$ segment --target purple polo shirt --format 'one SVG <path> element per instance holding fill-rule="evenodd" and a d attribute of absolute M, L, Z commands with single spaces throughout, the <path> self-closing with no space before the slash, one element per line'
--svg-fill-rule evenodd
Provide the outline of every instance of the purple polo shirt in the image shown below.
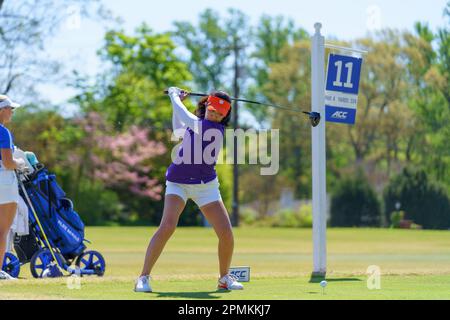
<path fill-rule="evenodd" d="M 172 163 L 168 168 L 166 172 L 166 180 L 172 182 L 186 184 L 197 184 L 206 183 L 214 180 L 217 176 L 215 168 L 217 158 L 223 143 L 224 125 L 201 118 L 199 125 L 199 134 L 196 134 L 192 129 L 187 128 L 180 146 Z"/>

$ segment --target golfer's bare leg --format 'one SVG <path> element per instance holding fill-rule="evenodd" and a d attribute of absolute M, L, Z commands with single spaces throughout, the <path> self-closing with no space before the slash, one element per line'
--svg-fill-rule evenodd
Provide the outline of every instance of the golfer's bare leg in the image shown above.
<path fill-rule="evenodd" d="M 220 273 L 220 277 L 222 277 L 227 274 L 228 274 L 231 263 L 233 253 L 234 245 L 234 240 L 231 223 L 229 218 L 228 213 L 222 201 L 215 201 L 204 206 L 200 208 L 202 212 L 208 221 L 213 227 L 219 239 L 218 250 Z"/>
<path fill-rule="evenodd" d="M 17 209 L 17 203 L 13 202 L 13 203 L 4 204 L 0 205 L 0 271 L 3 264 L 3 262 L 7 244 L 7 236 L 9 232 L 15 216 Z"/>
<path fill-rule="evenodd" d="M 153 236 L 148 246 L 141 276 L 149 275 L 161 253 L 165 245 L 174 232 L 178 223 L 179 218 L 185 206 L 184 201 L 180 196 L 170 194 L 165 196 L 165 199 L 163 215 L 159 228 Z"/>

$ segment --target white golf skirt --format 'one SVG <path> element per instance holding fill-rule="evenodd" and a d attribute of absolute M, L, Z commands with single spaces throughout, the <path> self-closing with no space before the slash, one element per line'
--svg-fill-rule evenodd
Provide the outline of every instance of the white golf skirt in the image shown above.
<path fill-rule="evenodd" d="M 19 198 L 18 181 L 16 176 L 13 170 L 8 170 L 0 169 L 0 205 L 14 202 L 19 204 Z"/>
<path fill-rule="evenodd" d="M 180 196 L 184 200 L 185 204 L 190 197 L 199 207 L 201 207 L 214 201 L 222 200 L 219 188 L 219 182 L 217 178 L 207 183 L 195 184 L 185 184 L 177 183 L 166 181 L 166 188 L 165 195 L 174 194 Z"/>

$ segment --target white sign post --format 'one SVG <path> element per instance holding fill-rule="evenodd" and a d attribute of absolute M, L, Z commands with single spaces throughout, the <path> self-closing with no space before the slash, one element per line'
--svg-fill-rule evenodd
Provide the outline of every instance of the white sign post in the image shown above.
<path fill-rule="evenodd" d="M 316 127 L 312 127 L 312 184 L 313 232 L 313 268 L 312 277 L 325 277 L 326 273 L 327 257 L 326 239 L 327 209 L 326 182 L 326 121 L 353 125 L 355 122 L 360 76 L 362 63 L 362 59 L 353 56 L 332 54 L 329 58 L 327 79 L 325 83 L 325 47 L 342 51 L 363 54 L 368 52 L 329 44 L 325 44 L 325 40 L 320 31 L 322 26 L 320 22 L 314 25 L 315 33 L 311 39 L 311 105 L 312 111 L 320 113 L 322 122 Z"/>
<path fill-rule="evenodd" d="M 324 118 L 325 112 L 325 99 L 324 92 L 325 78 L 324 74 L 325 66 L 325 38 L 320 34 L 321 24 L 317 22 L 314 26 L 315 30 L 315 34 L 311 39 L 311 73 L 312 103 L 311 107 L 313 112 L 318 112 L 321 116 L 321 123 L 316 127 L 312 127 L 312 190 L 313 194 L 312 198 L 313 216 L 313 276 L 325 277 L 326 272 L 326 224 L 327 220 L 326 179 L 326 163 L 325 126 L 326 122 Z"/>

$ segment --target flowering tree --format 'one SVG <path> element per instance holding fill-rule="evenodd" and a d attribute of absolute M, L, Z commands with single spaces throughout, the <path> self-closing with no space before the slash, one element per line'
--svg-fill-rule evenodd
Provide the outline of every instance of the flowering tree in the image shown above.
<path fill-rule="evenodd" d="M 102 181 L 104 185 L 116 189 L 122 189 L 127 188 L 131 193 L 156 200 L 161 200 L 162 187 L 155 178 L 151 178 L 150 174 L 152 169 L 152 166 L 149 160 L 166 152 L 166 148 L 162 143 L 148 140 L 149 129 L 144 129 L 132 125 L 129 131 L 113 136 L 102 136 L 98 141 L 100 148 L 107 152 L 107 156 L 103 158 L 95 156 L 93 160 L 95 165 L 94 177 Z"/>
<path fill-rule="evenodd" d="M 162 185 L 152 175 L 152 159 L 167 152 L 163 143 L 149 140 L 149 129 L 132 126 L 128 131 L 121 133 L 113 133 L 110 127 L 104 120 L 100 114 L 91 112 L 77 122 L 84 133 L 80 146 L 84 153 L 77 152 L 69 158 L 71 162 L 80 163 L 82 168 L 80 175 L 85 174 L 95 181 L 100 181 L 104 186 L 114 190 L 127 192 L 154 200 L 161 200 Z"/>

